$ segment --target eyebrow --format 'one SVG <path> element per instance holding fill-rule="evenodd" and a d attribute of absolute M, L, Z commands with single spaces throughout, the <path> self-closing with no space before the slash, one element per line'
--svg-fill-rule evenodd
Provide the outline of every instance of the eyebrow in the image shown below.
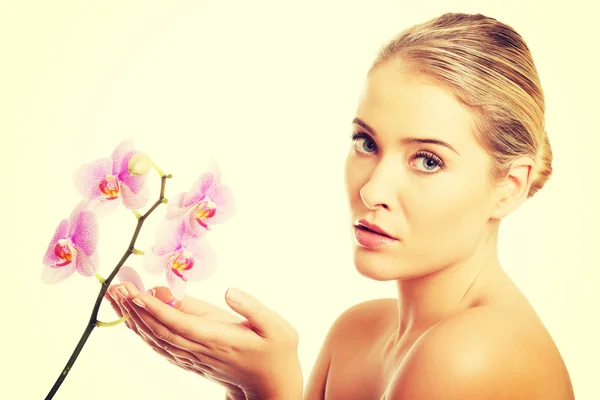
<path fill-rule="evenodd" d="M 409 137 L 401 139 L 402 143 L 407 145 L 419 143 L 426 143 L 444 146 L 456 153 L 456 154 L 460 155 L 450 144 L 444 141 L 438 139 L 432 138 L 426 138 Z M 377 136 L 376 131 L 366 123 L 359 118 L 354 118 L 352 123 L 360 126 L 366 130 L 374 136 Z"/>

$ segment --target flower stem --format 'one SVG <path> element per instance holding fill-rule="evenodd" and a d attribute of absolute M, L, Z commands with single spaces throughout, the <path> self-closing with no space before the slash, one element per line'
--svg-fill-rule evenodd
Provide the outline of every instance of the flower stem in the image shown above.
<path fill-rule="evenodd" d="M 161 186 L 159 198 L 151 207 L 148 211 L 139 218 L 134 233 L 126 251 L 114 269 L 101 285 L 101 288 L 93 308 L 92 313 L 81 338 L 80 339 L 66 365 L 45 399 L 46 400 L 52 399 L 62 384 L 67 375 L 71 369 L 84 346 L 91 333 L 98 323 L 97 317 L 103 298 L 111 283 L 129 256 L 134 253 L 135 244 L 144 222 L 149 215 L 163 202 L 167 176 L 161 173 Z"/>
<path fill-rule="evenodd" d="M 161 177 L 161 178 L 166 176 L 166 175 L 157 165 L 151 158 L 150 161 L 153 167 L 154 167 Z"/>
<path fill-rule="evenodd" d="M 104 283 L 105 281 L 105 280 L 99 273 L 95 273 L 95 276 L 100 283 Z"/>
<path fill-rule="evenodd" d="M 106 322 L 98 321 L 96 322 L 96 326 L 101 327 L 108 327 L 115 326 L 129 319 L 130 315 L 128 314 L 114 321 L 110 322 Z"/>

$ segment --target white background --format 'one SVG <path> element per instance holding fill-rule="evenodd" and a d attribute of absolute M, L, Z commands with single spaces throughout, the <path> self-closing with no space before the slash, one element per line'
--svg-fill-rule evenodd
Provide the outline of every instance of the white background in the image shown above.
<path fill-rule="evenodd" d="M 351 263 L 350 224 L 343 185 L 343 161 L 349 146 L 350 123 L 365 73 L 380 46 L 404 28 L 450 11 L 487 14 L 513 26 L 528 42 L 539 70 L 547 102 L 547 128 L 555 154 L 554 175 L 545 188 L 502 223 L 500 249 L 502 264 L 533 303 L 558 345 L 570 371 L 578 400 L 599 400 L 597 380 L 600 330 L 598 326 L 598 195 L 598 66 L 597 21 L 590 2 L 496 1 L 400 1 L 309 1 L 37 1 L 0 1 L 0 171 L 0 249 L 3 270 L 0 399 L 42 399 L 63 368 L 85 326 L 100 285 L 94 280 L 76 275 L 60 285 L 48 286 L 41 284 L 42 256 L 58 222 L 67 217 L 79 198 L 72 184 L 72 174 L 80 164 L 108 155 L 121 140 L 131 137 L 139 149 L 149 153 L 174 178 L 168 182 L 167 197 L 187 189 L 213 156 L 221 165 L 223 182 L 231 186 L 240 204 L 236 218 L 216 228 L 209 238 L 220 256 L 219 272 L 206 282 L 189 286 L 188 293 L 226 307 L 222 295 L 233 285 L 250 293 L 286 317 L 301 333 L 300 357 L 306 380 L 325 334 L 335 316 L 351 305 L 371 298 L 395 296 L 395 284 L 369 281 L 358 274 Z M 222 399 L 223 389 L 162 360 L 122 325 L 112 328 L 95 330 L 55 399 Z M 100 221 L 101 274 L 107 276 L 125 250 L 136 223 L 132 215 L 123 209 Z M 161 207 L 148 222 L 137 245 L 146 249 L 165 210 Z M 115 319 L 107 303 L 101 309 L 102 320 Z M 143 274 L 149 284 L 162 284 L 161 279 Z M 130 258 L 129 266 L 141 267 L 141 258 Z M 150 182 L 152 190 L 158 194 L 158 177 Z"/>

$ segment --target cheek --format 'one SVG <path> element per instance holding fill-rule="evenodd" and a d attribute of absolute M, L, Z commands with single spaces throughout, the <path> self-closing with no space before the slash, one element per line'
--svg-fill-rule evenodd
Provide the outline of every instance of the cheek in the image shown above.
<path fill-rule="evenodd" d="M 432 247 L 442 250 L 446 248 L 450 251 L 472 246 L 479 236 L 488 218 L 487 207 L 489 196 L 484 186 L 476 184 L 479 180 L 473 178 L 469 179 L 457 179 L 442 183 L 438 182 L 427 190 L 425 196 L 408 198 L 405 202 L 410 232 L 409 236 L 412 243 L 430 251 Z"/>

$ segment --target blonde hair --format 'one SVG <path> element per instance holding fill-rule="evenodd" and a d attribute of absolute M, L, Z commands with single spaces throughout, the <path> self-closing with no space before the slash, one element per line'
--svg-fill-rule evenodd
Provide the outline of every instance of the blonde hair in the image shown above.
<path fill-rule="evenodd" d="M 528 198 L 541 189 L 552 174 L 552 153 L 545 127 L 544 113 L 545 109 L 544 97 L 538 74 L 529 49 L 523 39 L 515 30 L 493 18 L 478 14 L 447 13 L 439 17 L 406 29 L 382 47 L 371 68 L 369 74 L 378 66 L 391 60 L 400 60 L 409 71 L 431 79 L 449 89 L 463 105 L 474 113 L 476 121 L 476 139 L 492 158 L 491 179 L 505 177 L 513 161 L 522 156 L 530 156 L 535 162 Z"/>

